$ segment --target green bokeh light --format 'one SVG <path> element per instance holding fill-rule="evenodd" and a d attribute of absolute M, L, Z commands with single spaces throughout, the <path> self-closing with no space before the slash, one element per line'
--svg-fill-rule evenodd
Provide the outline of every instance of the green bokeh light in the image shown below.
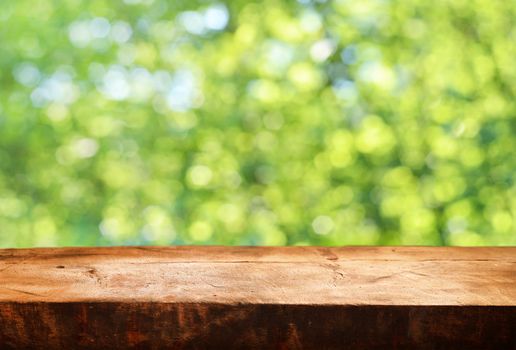
<path fill-rule="evenodd" d="M 5 1 L 0 14 L 0 247 L 154 244 L 313 245 L 376 244 L 460 245 L 516 245 L 516 64 L 516 7 L 513 1 L 313 1 L 232 2 L 139 0 L 113 1 Z"/>

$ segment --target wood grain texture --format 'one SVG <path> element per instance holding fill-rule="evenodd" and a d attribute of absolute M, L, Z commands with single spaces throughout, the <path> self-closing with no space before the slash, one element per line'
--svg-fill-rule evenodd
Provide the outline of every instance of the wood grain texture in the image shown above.
<path fill-rule="evenodd" d="M 305 247 L 114 247 L 110 248 L 76 248 L 0 250 L 0 348 L 178 348 L 279 348 L 284 349 L 383 348 L 493 348 L 516 349 L 516 248 L 343 247 L 339 248 Z"/>

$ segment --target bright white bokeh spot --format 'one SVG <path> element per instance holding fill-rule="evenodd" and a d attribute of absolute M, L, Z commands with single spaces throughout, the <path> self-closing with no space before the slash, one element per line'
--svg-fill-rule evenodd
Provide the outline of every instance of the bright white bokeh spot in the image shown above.
<path fill-rule="evenodd" d="M 178 71 L 173 75 L 166 97 L 167 104 L 170 109 L 176 111 L 181 112 L 189 110 L 194 106 L 196 97 L 199 93 L 199 90 L 197 86 L 197 82 L 193 73 L 188 70 L 184 69 Z"/>
<path fill-rule="evenodd" d="M 102 17 L 96 17 L 89 22 L 89 28 L 90 34 L 92 38 L 104 38 L 108 36 L 110 31 L 111 26 L 109 21 L 106 19 Z"/>
<path fill-rule="evenodd" d="M 358 74 L 359 79 L 365 82 L 371 83 L 383 88 L 388 89 L 392 88 L 396 81 L 396 77 L 392 69 L 377 61 L 373 61 L 364 63 L 359 69 Z"/>
<path fill-rule="evenodd" d="M 120 231 L 121 226 L 119 220 L 115 218 L 107 218 L 103 220 L 102 220 L 99 226 L 102 236 L 104 236 L 110 239 L 117 239 L 121 232 Z"/>
<path fill-rule="evenodd" d="M 13 71 L 13 75 L 17 82 L 28 87 L 32 87 L 37 85 L 41 78 L 40 72 L 38 68 L 32 64 L 28 63 L 23 63 L 15 67 Z"/>
<path fill-rule="evenodd" d="M 204 16 L 204 26 L 211 30 L 220 30 L 224 29 L 227 25 L 229 20 L 229 13 L 225 5 L 217 4 L 210 7 L 205 11 Z"/>
<path fill-rule="evenodd" d="M 111 30 L 111 25 L 109 21 L 105 18 L 101 17 L 96 17 L 90 20 L 81 20 L 71 23 L 68 29 L 68 34 L 70 42 L 75 46 L 79 48 L 84 48 L 91 44 L 95 39 L 103 39 L 107 38 L 110 34 Z"/>
<path fill-rule="evenodd" d="M 302 27 L 304 31 L 311 33 L 319 31 L 322 27 L 322 21 L 321 17 L 316 11 L 312 10 L 305 10 L 302 14 L 300 20 L 301 27 Z"/>
<path fill-rule="evenodd" d="M 113 41 L 121 44 L 127 42 L 131 37 L 133 32 L 131 27 L 127 22 L 121 21 L 117 21 L 112 25 L 111 32 L 111 37 Z"/>
<path fill-rule="evenodd" d="M 86 47 L 91 41 L 92 37 L 90 31 L 90 26 L 89 21 L 77 21 L 72 23 L 69 27 L 68 32 L 69 38 L 72 44 L 77 47 L 82 48 Z"/>
<path fill-rule="evenodd" d="M 178 15 L 178 19 L 181 24 L 185 29 L 187 31 L 192 34 L 199 35 L 203 34 L 205 32 L 204 17 L 201 13 L 193 11 L 185 11 Z"/>
<path fill-rule="evenodd" d="M 80 139 L 79 139 L 74 142 L 72 147 L 73 151 L 77 157 L 82 158 L 91 158 L 97 153 L 99 146 L 97 141 L 93 139 L 89 138 L 82 138 Z"/>
<path fill-rule="evenodd" d="M 322 62 L 329 58 L 334 51 L 335 50 L 335 46 L 333 42 L 331 40 L 327 39 L 323 39 L 323 40 L 318 41 L 311 46 L 310 53 L 311 58 L 316 62 Z"/>
<path fill-rule="evenodd" d="M 281 72 L 285 71 L 289 66 L 293 60 L 294 56 L 294 51 L 292 47 L 280 41 L 274 40 L 269 40 L 264 43 L 264 50 L 266 51 L 267 63 L 268 67 L 269 67 L 276 71 Z"/>
<path fill-rule="evenodd" d="M 312 223 L 312 228 L 314 229 L 315 233 L 321 235 L 325 235 L 329 233 L 333 230 L 334 226 L 334 222 L 331 218 L 327 216 L 322 215 L 315 218 Z"/>
<path fill-rule="evenodd" d="M 40 85 L 31 93 L 31 100 L 36 107 L 41 107 L 50 102 L 57 102 L 65 104 L 72 104 L 78 97 L 79 91 L 73 82 L 70 74 L 64 71 L 57 71 L 50 77 L 42 81 Z"/>
<path fill-rule="evenodd" d="M 227 25 L 229 21 L 229 12 L 226 6 L 222 4 L 216 4 L 209 7 L 204 12 L 196 11 L 186 11 L 179 14 L 177 18 L 178 22 L 182 25 L 185 30 L 194 35 L 202 35 L 209 31 L 219 31 L 224 29 Z"/>
<path fill-rule="evenodd" d="M 106 98 L 114 100 L 124 100 L 129 96 L 130 92 L 130 85 L 128 79 L 126 70 L 120 66 L 114 65 L 109 68 L 103 77 L 102 80 L 98 86 L 98 89 Z"/>

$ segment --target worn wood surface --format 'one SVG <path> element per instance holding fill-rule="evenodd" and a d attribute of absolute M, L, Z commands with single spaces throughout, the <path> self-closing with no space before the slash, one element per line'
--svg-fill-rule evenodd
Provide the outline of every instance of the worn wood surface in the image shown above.
<path fill-rule="evenodd" d="M 491 348 L 516 349 L 516 248 L 343 247 L 339 248 L 304 247 L 131 247 L 127 248 L 75 248 L 0 250 L 0 348 L 151 348 L 293 348 L 323 349 L 342 348 Z"/>

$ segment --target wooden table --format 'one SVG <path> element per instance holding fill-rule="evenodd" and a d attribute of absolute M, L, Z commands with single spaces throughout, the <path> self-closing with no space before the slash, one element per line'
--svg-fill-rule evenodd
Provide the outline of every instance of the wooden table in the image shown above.
<path fill-rule="evenodd" d="M 20 348 L 71 349 L 87 348 L 222 349 L 240 348 L 273 349 L 412 349 L 417 348 L 516 349 L 516 248 L 400 247 L 280 247 L 113 247 L 109 248 L 0 249 L 0 349 Z"/>

